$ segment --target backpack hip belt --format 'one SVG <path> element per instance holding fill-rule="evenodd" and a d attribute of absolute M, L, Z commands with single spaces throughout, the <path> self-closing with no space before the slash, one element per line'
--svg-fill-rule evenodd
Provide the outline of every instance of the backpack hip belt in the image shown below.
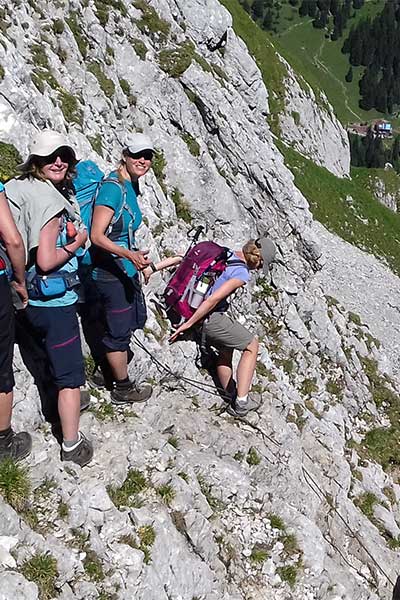
<path fill-rule="evenodd" d="M 48 300 L 61 297 L 68 291 L 72 290 L 80 285 L 80 282 L 77 271 L 69 272 L 61 270 L 47 275 L 39 275 L 34 271 L 27 274 L 26 280 L 26 284 L 29 298 L 32 300 Z"/>

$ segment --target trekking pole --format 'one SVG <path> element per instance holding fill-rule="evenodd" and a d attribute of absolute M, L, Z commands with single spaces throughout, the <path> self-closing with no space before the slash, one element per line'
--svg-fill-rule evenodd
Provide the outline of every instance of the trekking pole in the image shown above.
<path fill-rule="evenodd" d="M 190 229 L 188 233 L 188 238 L 191 239 L 191 243 L 189 247 L 187 252 L 196 244 L 201 234 L 204 230 L 205 229 L 204 227 L 200 225 L 196 229 L 193 235 L 191 237 L 190 235 L 194 228 Z"/>

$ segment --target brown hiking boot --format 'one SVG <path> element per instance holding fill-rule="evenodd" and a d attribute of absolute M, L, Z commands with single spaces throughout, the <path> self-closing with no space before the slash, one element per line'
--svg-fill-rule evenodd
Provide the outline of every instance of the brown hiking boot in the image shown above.
<path fill-rule="evenodd" d="M 130 382 L 127 386 L 120 387 L 116 384 L 113 389 L 111 393 L 111 402 L 116 405 L 123 404 L 127 404 L 139 402 L 144 402 L 148 400 L 152 394 L 152 386 L 149 384 L 145 384 L 140 387 L 136 386 L 134 383 Z"/>

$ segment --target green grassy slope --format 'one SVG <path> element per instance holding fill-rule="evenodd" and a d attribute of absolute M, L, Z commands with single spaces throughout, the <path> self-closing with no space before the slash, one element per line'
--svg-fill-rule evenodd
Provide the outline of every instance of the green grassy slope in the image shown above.
<path fill-rule="evenodd" d="M 352 244 L 373 254 L 378 258 L 384 258 L 389 266 L 396 274 L 400 275 L 400 215 L 391 211 L 377 201 L 370 188 L 369 179 L 369 172 L 365 169 L 352 169 L 352 180 L 338 178 L 324 168 L 316 165 L 310 160 L 304 157 L 294 150 L 278 141 L 278 146 L 285 158 L 285 163 L 291 170 L 295 178 L 295 184 L 309 201 L 311 210 L 315 218 L 333 232 Z M 392 172 L 389 177 L 396 177 L 400 181 L 397 175 Z M 396 180 L 392 180 L 394 185 Z"/>
<path fill-rule="evenodd" d="M 348 55 L 343 55 L 341 49 L 351 27 L 363 18 L 373 17 L 381 11 L 386 0 L 367 0 L 362 8 L 354 12 L 356 16 L 349 21 L 341 39 L 333 42 L 326 37 L 327 30 L 315 29 L 312 25 L 312 19 L 308 17 L 300 17 L 298 13 L 299 6 L 293 7 L 289 4 L 289 0 L 281 0 L 280 18 L 274 25 L 276 32 L 268 34 L 275 47 L 294 69 L 298 75 L 302 76 L 314 89 L 323 89 L 334 109 L 336 115 L 343 124 L 360 121 L 369 121 L 376 118 L 386 118 L 392 122 L 394 126 L 400 126 L 400 120 L 376 111 L 364 111 L 359 108 L 359 91 L 358 84 L 363 71 L 362 67 L 353 68 L 353 80 L 350 84 L 345 81 L 345 76 L 349 68 Z"/>
<path fill-rule="evenodd" d="M 351 122 L 369 120 L 383 117 L 382 113 L 361 110 L 358 105 L 359 97 L 358 83 L 363 71 L 362 67 L 353 68 L 353 79 L 352 83 L 346 83 L 344 78 L 349 68 L 348 55 L 342 54 L 341 49 L 344 41 L 352 25 L 360 19 L 368 16 L 373 17 L 382 10 L 384 4 L 383 0 L 365 2 L 367 3 L 357 12 L 355 18 L 349 20 L 348 25 L 341 39 L 333 42 L 325 37 L 325 31 L 313 28 L 311 18 L 301 18 L 297 15 L 292 21 L 286 21 L 288 26 L 284 29 L 285 19 L 281 20 L 281 32 L 273 38 L 278 50 L 306 80 L 317 79 L 324 90 L 339 119 L 344 124 Z"/>
<path fill-rule="evenodd" d="M 340 179 L 324 168 L 317 165 L 277 139 L 276 144 L 284 156 L 286 164 L 294 175 L 296 185 L 307 199 L 314 217 L 330 230 L 354 245 L 373 254 L 379 258 L 384 258 L 392 270 L 400 276 L 400 214 L 394 213 L 378 202 L 373 193 L 373 178 L 382 179 L 387 190 L 392 191 L 400 187 L 400 179 L 393 171 L 358 169 L 352 169 L 352 179 Z M 279 60 L 270 36 L 260 29 L 249 17 L 236 0 L 221 0 L 232 15 L 235 32 L 241 37 L 254 57 L 263 75 L 264 81 L 272 99 L 271 110 L 275 112 L 274 120 L 284 107 L 284 81 L 286 70 Z M 317 83 L 315 88 L 318 94 Z"/>

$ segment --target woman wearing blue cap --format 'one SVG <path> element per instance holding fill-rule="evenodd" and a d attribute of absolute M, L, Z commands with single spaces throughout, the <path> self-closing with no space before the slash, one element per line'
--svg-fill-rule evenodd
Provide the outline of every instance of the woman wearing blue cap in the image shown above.
<path fill-rule="evenodd" d="M 143 328 L 146 317 L 146 308 L 137 273 L 150 264 L 146 251 L 137 250 L 135 246 L 135 233 L 142 221 L 142 215 L 137 200 L 139 179 L 150 170 L 154 150 L 152 141 L 145 134 L 134 134 L 124 148 L 121 160 L 116 170 L 110 174 L 102 184 L 95 201 L 91 230 L 93 271 L 92 276 L 97 294 L 103 307 L 105 332 L 102 341 L 104 351 L 113 381 L 111 394 L 112 402 L 116 404 L 146 401 L 151 395 L 152 389 L 150 385 L 144 385 L 139 388 L 128 377 L 128 357 L 131 334 L 136 329 Z"/>

